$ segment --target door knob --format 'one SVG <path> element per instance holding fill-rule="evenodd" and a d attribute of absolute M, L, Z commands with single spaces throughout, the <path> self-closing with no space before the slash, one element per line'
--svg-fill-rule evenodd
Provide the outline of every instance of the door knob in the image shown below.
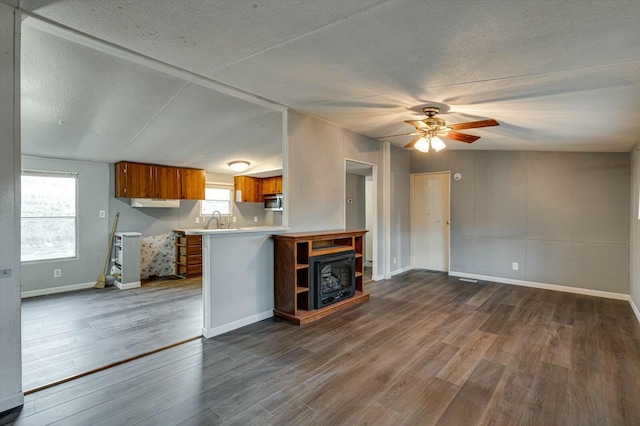
<path fill-rule="evenodd" d="M 448 221 L 446 221 L 446 224 L 448 225 L 451 223 Z"/>

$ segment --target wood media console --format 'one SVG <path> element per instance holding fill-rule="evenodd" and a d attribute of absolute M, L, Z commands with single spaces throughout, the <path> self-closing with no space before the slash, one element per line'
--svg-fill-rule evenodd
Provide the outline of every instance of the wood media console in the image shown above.
<path fill-rule="evenodd" d="M 274 282 L 275 292 L 275 304 L 274 315 L 300 325 L 312 322 L 335 312 L 363 302 L 369 300 L 369 294 L 363 290 L 363 272 L 364 262 L 363 255 L 365 230 L 339 230 L 311 233 L 297 233 L 278 235 L 273 235 L 275 242 L 275 278 Z M 314 297 L 311 286 L 312 280 L 311 259 L 315 256 L 355 252 L 355 295 L 319 309 L 314 309 L 313 305 Z"/>

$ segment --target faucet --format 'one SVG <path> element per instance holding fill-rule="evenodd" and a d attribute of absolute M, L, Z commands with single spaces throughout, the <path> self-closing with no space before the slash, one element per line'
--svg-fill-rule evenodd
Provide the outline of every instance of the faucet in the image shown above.
<path fill-rule="evenodd" d="M 216 229 L 219 229 L 221 226 L 221 214 L 219 211 L 215 210 L 212 214 L 211 218 L 208 221 L 205 226 L 205 229 L 209 229 L 210 222 L 214 219 L 217 221 Z M 218 214 L 218 218 L 215 217 L 216 213 Z"/>

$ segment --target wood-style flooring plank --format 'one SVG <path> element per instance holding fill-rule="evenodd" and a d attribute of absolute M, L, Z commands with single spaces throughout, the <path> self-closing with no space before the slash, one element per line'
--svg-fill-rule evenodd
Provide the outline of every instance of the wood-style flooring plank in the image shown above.
<path fill-rule="evenodd" d="M 300 328 L 277 319 L 268 319 L 210 339 L 201 339 L 27 396 L 23 409 L 0 415 L 0 424 L 33 425 L 175 425 L 315 424 L 348 425 L 368 424 L 389 425 L 509 425 L 532 424 L 622 425 L 640 424 L 640 325 L 627 302 L 485 282 L 469 284 L 433 271 L 415 270 L 367 285 L 372 300 Z M 47 312 L 35 315 L 33 337 L 26 345 L 32 372 L 46 364 L 45 347 L 74 353 L 72 360 L 83 362 L 105 350 L 86 328 L 91 326 L 103 338 L 122 325 L 124 335 L 144 334 L 144 328 L 113 316 L 117 303 L 109 303 L 104 321 L 94 315 L 87 321 L 69 318 L 46 330 Z M 182 318 L 175 323 L 189 324 L 188 310 L 161 303 L 157 308 L 165 316 L 146 334 L 151 341 L 161 341 L 163 330 L 172 328 L 166 318 L 177 312 Z M 133 309 L 136 302 L 132 293 L 121 292 L 127 312 L 142 324 L 149 324 L 149 318 Z M 93 345 L 96 352 L 68 348 L 75 340 Z M 155 288 L 140 303 L 147 304 L 163 290 Z M 180 301 L 180 288 L 170 287 L 169 298 Z M 90 294 L 82 294 L 81 301 L 96 308 Z M 55 312 L 63 312 L 62 301 L 52 300 Z M 37 348 L 36 339 L 43 339 L 42 354 Z M 79 309 L 88 319 L 92 309 Z M 40 300 L 30 308 L 47 305 Z M 50 360 L 64 361 L 52 354 Z"/>
<path fill-rule="evenodd" d="M 24 299 L 22 305 L 23 388 L 27 390 L 139 355 L 201 334 L 202 324 L 202 294 L 200 277 L 184 280 L 180 279 L 151 281 L 136 289 L 120 290 L 112 286 L 101 289 L 91 289 Z"/>

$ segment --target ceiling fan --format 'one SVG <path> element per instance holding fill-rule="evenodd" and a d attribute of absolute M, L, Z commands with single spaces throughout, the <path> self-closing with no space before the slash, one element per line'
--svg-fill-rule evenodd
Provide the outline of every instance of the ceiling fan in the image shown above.
<path fill-rule="evenodd" d="M 500 124 L 495 120 L 491 119 L 447 125 L 443 119 L 436 117 L 440 110 L 436 107 L 424 107 L 422 110 L 427 117 L 422 120 L 407 120 L 404 122 L 416 127 L 416 132 L 384 136 L 370 139 L 380 139 L 401 136 L 417 136 L 406 145 L 405 148 L 414 148 L 423 152 L 428 152 L 430 147 L 437 151 L 445 148 L 445 143 L 439 138 L 442 137 L 466 143 L 472 143 L 481 137 L 457 132 L 459 130 L 495 126 Z"/>

